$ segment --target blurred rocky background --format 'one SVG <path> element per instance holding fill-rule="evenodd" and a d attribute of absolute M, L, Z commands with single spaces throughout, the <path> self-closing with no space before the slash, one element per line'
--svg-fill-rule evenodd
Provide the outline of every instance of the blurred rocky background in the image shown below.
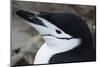
<path fill-rule="evenodd" d="M 15 1 L 13 0 L 11 6 L 11 64 L 14 65 L 24 65 L 33 64 L 35 53 L 36 55 L 37 50 L 41 47 L 44 42 L 44 41 L 39 34 L 38 31 L 33 28 L 26 23 L 25 24 L 25 20 L 22 19 L 16 15 L 16 11 L 22 9 L 30 11 L 43 12 L 63 12 L 72 13 L 79 16 L 84 20 L 85 20 L 90 29 L 93 39 L 94 45 L 93 45 L 95 49 L 95 38 L 96 32 L 95 34 L 96 28 L 96 8 L 95 6 L 81 5 L 75 5 L 65 4 L 49 3 L 35 2 L 31 2 L 19 1 Z"/>

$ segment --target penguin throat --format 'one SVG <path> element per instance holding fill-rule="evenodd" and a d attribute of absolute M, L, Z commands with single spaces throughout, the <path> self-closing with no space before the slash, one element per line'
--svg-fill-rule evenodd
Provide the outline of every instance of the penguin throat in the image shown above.
<path fill-rule="evenodd" d="M 80 46 L 81 40 L 80 38 L 59 38 L 52 35 L 47 35 L 49 36 L 44 36 L 43 38 L 45 41 L 48 47 L 58 52 L 58 53 L 68 51 L 78 46 L 79 44 Z"/>

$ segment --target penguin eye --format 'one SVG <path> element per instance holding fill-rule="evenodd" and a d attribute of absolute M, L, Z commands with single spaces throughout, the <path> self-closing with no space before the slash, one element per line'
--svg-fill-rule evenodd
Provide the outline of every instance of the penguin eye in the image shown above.
<path fill-rule="evenodd" d="M 60 30 L 56 30 L 57 33 L 60 34 L 61 34 L 61 31 Z"/>

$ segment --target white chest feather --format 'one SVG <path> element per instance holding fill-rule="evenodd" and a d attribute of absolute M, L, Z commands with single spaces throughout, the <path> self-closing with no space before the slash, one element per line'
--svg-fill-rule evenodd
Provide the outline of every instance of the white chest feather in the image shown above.
<path fill-rule="evenodd" d="M 45 42 L 44 44 L 38 51 L 35 57 L 34 64 L 48 64 L 49 61 L 52 56 L 57 53 L 55 50 L 49 48 Z"/>

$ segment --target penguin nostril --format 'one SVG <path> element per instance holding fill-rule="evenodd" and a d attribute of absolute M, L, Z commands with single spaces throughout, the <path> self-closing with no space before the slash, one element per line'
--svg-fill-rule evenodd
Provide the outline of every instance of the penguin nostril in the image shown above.
<path fill-rule="evenodd" d="M 29 19 L 34 19 L 31 17 L 29 17 Z"/>
<path fill-rule="evenodd" d="M 59 34 L 61 34 L 61 31 L 57 30 L 55 31 Z"/>

